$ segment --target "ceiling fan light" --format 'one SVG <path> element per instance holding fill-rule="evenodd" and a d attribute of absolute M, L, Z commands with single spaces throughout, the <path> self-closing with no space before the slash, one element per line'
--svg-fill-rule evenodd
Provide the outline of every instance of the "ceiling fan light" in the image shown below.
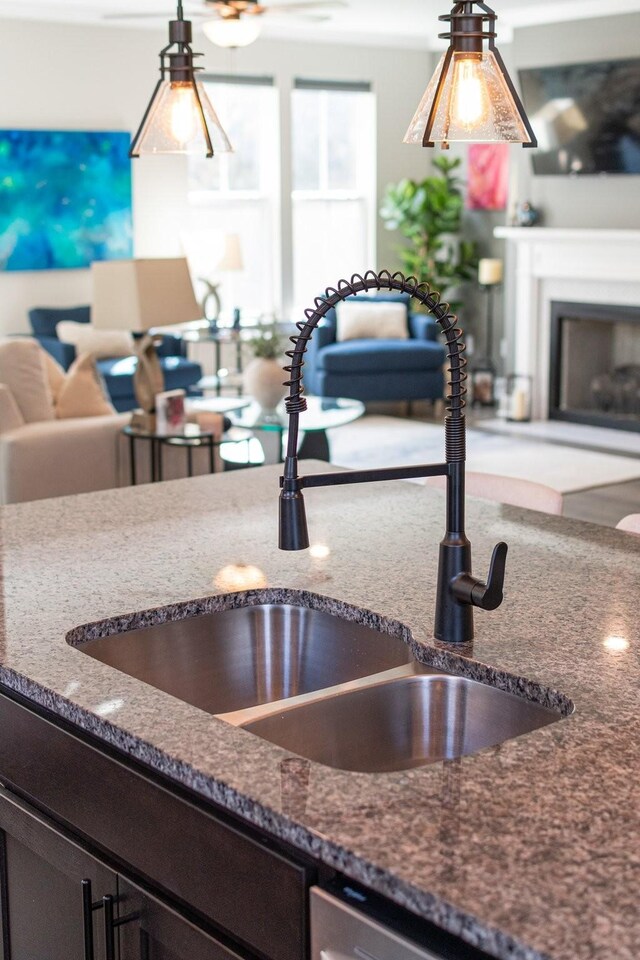
<path fill-rule="evenodd" d="M 248 46 L 257 40 L 261 32 L 261 25 L 257 17 L 238 17 L 207 21 L 203 23 L 203 29 L 206 36 L 209 40 L 220 47 L 231 48 Z"/>
<path fill-rule="evenodd" d="M 519 143 L 526 147 L 537 147 L 537 141 L 518 95 L 495 44 L 495 29 L 496 13 L 479 0 L 465 0 L 455 4 L 450 14 L 439 18 L 451 23 L 451 31 L 439 36 L 450 41 L 449 48 L 442 56 L 404 138 L 405 143 L 433 147 L 438 141 L 445 149 L 450 142 L 464 142 L 485 143 L 496 142 Z"/>

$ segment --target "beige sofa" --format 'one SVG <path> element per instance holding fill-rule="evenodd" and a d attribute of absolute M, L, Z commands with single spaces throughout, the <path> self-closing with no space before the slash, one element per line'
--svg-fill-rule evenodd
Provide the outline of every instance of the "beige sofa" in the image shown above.
<path fill-rule="evenodd" d="M 127 451 L 120 441 L 122 428 L 128 419 L 128 414 L 31 422 L 17 422 L 10 414 L 15 406 L 11 392 L 6 385 L 0 383 L 0 503 L 5 504 L 99 490 L 120 486 L 123 481 L 123 466 L 120 456 Z"/>
<path fill-rule="evenodd" d="M 47 381 L 46 365 L 37 352 L 43 350 L 34 340 L 22 339 L 0 342 L 0 381 L 4 378 L 11 383 L 0 382 L 0 504 L 5 504 L 96 491 L 127 485 L 130 481 L 129 442 L 120 432 L 130 419 L 130 414 L 116 414 L 60 419 L 56 418 Z M 186 455 L 184 450 L 166 447 L 163 453 L 163 477 L 172 479 L 186 476 Z M 138 483 L 148 482 L 150 472 L 149 447 L 146 442 L 136 441 L 136 475 Z M 195 450 L 193 460 L 195 474 L 209 472 L 209 460 L 207 450 Z"/>

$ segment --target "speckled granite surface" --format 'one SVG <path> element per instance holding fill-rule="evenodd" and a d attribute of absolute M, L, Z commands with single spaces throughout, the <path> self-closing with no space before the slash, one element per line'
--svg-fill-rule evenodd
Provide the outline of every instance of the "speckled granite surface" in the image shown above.
<path fill-rule="evenodd" d="M 0 637 L 0 681 L 95 733 L 481 948 L 502 960 L 636 960 L 640 955 L 640 917 L 636 899 L 640 876 L 640 628 L 639 624 L 640 538 L 598 527 L 470 500 L 468 526 L 478 576 L 485 573 L 494 542 L 506 538 L 510 551 L 505 602 L 497 612 L 476 614 L 476 640 L 465 659 L 431 640 L 438 544 L 444 525 L 444 502 L 439 492 L 403 483 L 312 490 L 306 496 L 312 542 L 329 547 L 328 557 L 281 553 L 276 549 L 277 467 L 5 508 L 1 512 L 3 603 Z M 406 625 L 421 656 L 438 666 L 489 678 L 507 689 L 518 683 L 525 695 L 566 708 L 569 697 L 577 710 L 562 721 L 462 760 L 391 774 L 354 774 L 289 759 L 284 751 L 93 660 L 64 640 L 79 625 L 120 618 L 123 626 L 133 612 L 178 605 L 171 615 L 221 602 L 205 599 L 221 592 L 220 570 L 236 563 L 254 563 L 262 572 L 268 589 L 303 591 L 366 609 Z"/>

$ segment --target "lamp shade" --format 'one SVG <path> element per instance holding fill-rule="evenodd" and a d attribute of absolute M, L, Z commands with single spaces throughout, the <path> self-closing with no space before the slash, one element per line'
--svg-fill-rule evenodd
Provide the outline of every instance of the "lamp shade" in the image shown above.
<path fill-rule="evenodd" d="M 196 300 L 186 258 L 170 258 L 166 259 L 141 259 L 94 262 L 91 267 L 93 291 L 91 317 L 95 327 L 103 329 L 122 329 L 134 332 L 143 332 L 155 327 L 171 326 L 201 319 L 202 312 Z"/>
<path fill-rule="evenodd" d="M 442 57 L 408 128 L 403 142 L 431 147 L 440 142 L 446 149 L 451 142 L 489 143 L 494 142 L 519 143 L 526 147 L 535 147 L 537 142 L 528 118 L 496 45 L 496 13 L 480 0 L 464 0 L 455 4 L 450 14 L 441 16 L 439 20 L 451 23 L 450 31 L 439 35 L 451 43 Z"/>
<path fill-rule="evenodd" d="M 217 265 L 217 270 L 224 272 L 229 272 L 242 271 L 244 267 L 241 248 L 240 237 L 236 234 L 228 234 L 225 238 L 224 252 L 221 259 Z"/>
<path fill-rule="evenodd" d="M 151 105 L 136 138 L 136 155 L 173 154 L 198 155 L 206 154 L 208 149 L 207 132 L 214 154 L 234 151 L 202 84 L 191 80 L 175 79 L 163 79 L 156 88 Z"/>

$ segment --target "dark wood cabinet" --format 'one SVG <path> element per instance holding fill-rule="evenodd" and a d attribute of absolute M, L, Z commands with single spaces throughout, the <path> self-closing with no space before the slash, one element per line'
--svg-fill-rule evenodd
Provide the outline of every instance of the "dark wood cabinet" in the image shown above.
<path fill-rule="evenodd" d="M 0 903 L 2 960 L 246 960 L 247 954 L 237 952 L 195 925 L 171 907 L 95 858 L 44 818 L 5 790 L 0 787 Z"/>
<path fill-rule="evenodd" d="M 237 818 L 83 732 L 0 688 L 0 780 L 11 794 L 28 798 L 51 824 L 61 825 L 84 847 L 113 866 L 116 873 L 142 883 L 205 930 L 213 930 L 222 943 L 236 944 L 250 956 L 256 955 L 274 960 L 306 960 L 308 949 L 308 891 L 318 875 L 314 861 L 272 839 Z M 97 912 L 104 916 L 101 897 L 113 895 L 100 886 L 91 893 L 100 903 Z M 13 960 L 58 960 L 46 953 L 9 958 Z M 74 960 L 75 954 L 68 953 L 64 960 Z M 85 878 L 80 868 L 75 879 Z"/>
<path fill-rule="evenodd" d="M 3 960 L 90 960 L 107 960 L 97 910 L 91 909 L 92 902 L 101 902 L 102 896 L 117 896 L 117 875 L 78 846 L 47 825 L 0 789 L 0 897 L 1 903 Z"/>
<path fill-rule="evenodd" d="M 117 929 L 119 953 L 119 960 L 243 960 L 245 956 L 222 944 L 156 898 L 129 881 L 120 878 L 119 888 L 120 908 L 124 921 Z M 126 920 L 128 916 L 135 919 Z"/>

